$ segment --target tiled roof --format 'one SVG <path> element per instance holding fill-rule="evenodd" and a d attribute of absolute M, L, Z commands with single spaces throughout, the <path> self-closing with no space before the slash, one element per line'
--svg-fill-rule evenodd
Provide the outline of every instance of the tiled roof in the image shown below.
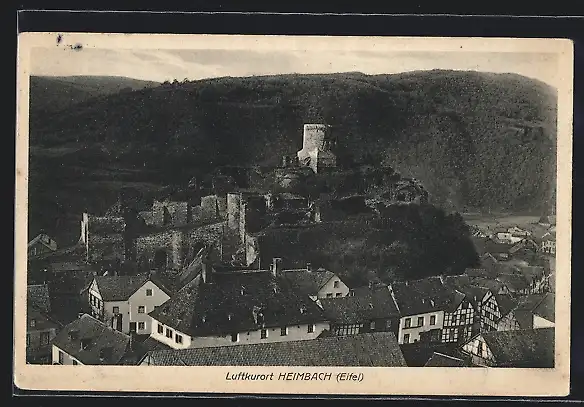
<path fill-rule="evenodd" d="M 405 367 L 406 364 L 394 334 L 389 332 L 380 332 L 355 335 L 326 337 L 310 340 L 254 344 L 231 346 L 150 352 L 147 356 L 151 356 L 155 364 L 169 366 L 324 366 L 386 367 Z"/>
<path fill-rule="evenodd" d="M 510 313 L 517 306 L 517 302 L 511 295 L 507 294 L 494 294 L 496 300 L 502 317 L 503 317 Z"/>
<path fill-rule="evenodd" d="M 472 285 L 478 287 L 489 290 L 493 292 L 497 292 L 500 290 L 509 289 L 503 282 L 492 279 L 486 278 L 474 278 L 472 281 Z"/>
<path fill-rule="evenodd" d="M 376 319 L 383 319 L 395 317 L 399 317 L 399 313 L 390 293 L 387 289 L 371 291 L 364 295 L 347 296 L 338 298 L 320 299 L 323 308 L 325 317 L 331 322 L 342 324 L 354 324 Z"/>
<path fill-rule="evenodd" d="M 456 291 L 441 282 L 440 277 L 431 277 L 425 279 L 412 281 L 395 283 L 390 286 L 393 291 L 394 297 L 399 311 L 402 316 L 412 315 L 442 310 L 447 311 L 456 306 L 455 301 L 457 300 Z"/>
<path fill-rule="evenodd" d="M 327 270 L 318 270 L 309 272 L 305 270 L 284 270 L 281 275 L 288 280 L 291 284 L 302 292 L 308 295 L 317 295 L 320 289 L 331 279 L 337 275 Z"/>
<path fill-rule="evenodd" d="M 523 290 L 529 287 L 529 283 L 526 278 L 522 274 L 516 273 L 502 273 L 498 275 L 497 280 L 505 284 L 510 290 L 514 292 Z"/>
<path fill-rule="evenodd" d="M 48 285 L 44 284 L 40 284 L 36 285 L 27 285 L 27 306 L 34 306 L 41 311 L 47 314 L 51 312 L 51 305 L 49 293 L 49 289 Z"/>
<path fill-rule="evenodd" d="M 426 362 L 425 367 L 466 367 L 467 365 L 465 361 L 456 357 L 451 356 L 436 352 L 434 352 L 430 359 Z"/>
<path fill-rule="evenodd" d="M 485 332 L 482 335 L 486 343 L 493 355 L 498 366 L 502 367 L 547 368 L 554 368 L 555 334 L 554 328 L 541 328 L 539 329 Z"/>
<path fill-rule="evenodd" d="M 27 331 L 41 331 L 51 329 L 58 329 L 61 325 L 47 314 L 35 306 L 33 305 L 27 307 L 26 313 L 27 315 Z M 34 320 L 34 327 L 30 326 L 32 320 Z"/>
<path fill-rule="evenodd" d="M 127 352 L 129 344 L 130 337 L 122 332 L 117 331 L 94 318 L 89 315 L 85 314 L 78 319 L 65 326 L 53 340 L 53 344 L 82 363 L 88 365 L 111 365 L 118 364 Z M 82 340 L 86 340 L 90 343 L 86 349 L 82 349 Z M 68 334 L 72 331 L 77 331 L 76 338 L 71 339 Z M 106 352 L 105 359 L 100 357 L 102 352 Z"/>
<path fill-rule="evenodd" d="M 223 335 L 239 332 L 255 330 L 265 327 L 276 327 L 321 322 L 326 320 L 319 306 L 307 296 L 299 294 L 283 277 L 276 278 L 268 271 L 233 271 L 229 272 L 208 272 L 209 282 L 203 283 L 200 275 L 182 289 L 167 302 L 150 313 L 153 318 L 182 332 L 194 336 Z"/>
<path fill-rule="evenodd" d="M 96 276 L 95 279 L 97 283 L 99 291 L 102 297 L 103 301 L 125 301 L 148 281 L 151 281 L 164 291 L 169 295 L 171 294 L 169 290 L 155 277 L 147 274 L 141 274 L 133 276 Z"/>
<path fill-rule="evenodd" d="M 533 310 L 533 314 L 539 316 L 551 322 L 555 322 L 555 293 L 547 293 L 543 298 L 536 306 Z"/>

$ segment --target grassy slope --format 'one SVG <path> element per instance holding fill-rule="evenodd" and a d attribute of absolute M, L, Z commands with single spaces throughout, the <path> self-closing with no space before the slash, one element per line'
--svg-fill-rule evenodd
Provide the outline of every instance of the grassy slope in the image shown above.
<path fill-rule="evenodd" d="M 153 182 L 169 183 L 221 164 L 277 163 L 282 154 L 295 153 L 301 146 L 302 123 L 326 121 L 336 126 L 341 146 L 347 151 L 359 155 L 370 153 L 394 166 L 401 174 L 422 180 L 437 204 L 459 209 L 539 210 L 545 205 L 550 185 L 553 181 L 553 153 L 555 146 L 555 93 L 546 85 L 518 75 L 444 71 L 427 71 L 393 75 L 365 75 L 358 73 L 323 75 L 290 75 L 244 78 L 220 78 L 97 96 L 78 103 L 75 108 L 60 110 L 58 114 L 36 111 L 32 116 L 31 145 L 38 146 L 31 159 L 31 182 L 45 192 L 39 203 L 59 199 L 60 191 L 68 191 L 64 211 L 79 212 L 79 204 L 69 204 L 70 196 L 90 193 L 85 189 L 70 188 L 80 174 L 95 174 L 96 169 L 127 168 L 138 170 L 139 181 L 147 181 L 144 171 L 151 170 L 158 178 Z M 542 133 L 532 131 L 523 136 L 514 129 L 517 125 L 542 128 Z M 32 89 L 32 99 L 42 100 L 45 96 Z M 108 181 L 120 179 L 122 174 L 104 177 Z M 60 175 L 46 179 L 48 173 Z"/>

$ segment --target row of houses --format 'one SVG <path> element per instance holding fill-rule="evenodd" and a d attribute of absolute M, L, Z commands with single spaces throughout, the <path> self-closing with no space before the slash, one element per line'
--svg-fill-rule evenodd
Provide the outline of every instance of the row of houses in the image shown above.
<path fill-rule="evenodd" d="M 314 346 L 325 338 L 342 338 L 367 335 L 395 342 L 398 347 L 418 344 L 426 346 L 450 344 L 459 349 L 477 337 L 491 332 L 524 331 L 553 327 L 554 294 L 532 294 L 519 297 L 475 285 L 472 279 L 462 288 L 460 278 L 434 277 L 416 281 L 398 282 L 386 287 L 350 290 L 340 278 L 330 271 L 306 269 L 283 270 L 280 259 L 275 258 L 269 270 L 234 269 L 220 264 L 204 264 L 198 276 L 176 292 L 166 289 L 154 274 L 138 276 L 97 276 L 87 289 L 90 311 L 63 328 L 53 341 L 52 363 L 95 364 L 95 358 L 89 363 L 83 357 L 83 347 L 70 346 L 72 336 L 85 338 L 87 343 L 100 343 L 91 332 L 97 332 L 92 326 L 96 323 L 105 328 L 99 331 L 99 337 L 111 335 L 125 339 L 126 351 L 138 355 L 140 350 L 151 359 L 153 351 L 187 351 L 202 355 L 213 351 L 195 350 L 258 345 L 268 349 L 279 349 L 277 344 L 307 342 L 296 346 Z M 111 364 L 112 359 L 104 358 L 101 363 Z M 220 350 L 230 355 L 237 350 Z"/>

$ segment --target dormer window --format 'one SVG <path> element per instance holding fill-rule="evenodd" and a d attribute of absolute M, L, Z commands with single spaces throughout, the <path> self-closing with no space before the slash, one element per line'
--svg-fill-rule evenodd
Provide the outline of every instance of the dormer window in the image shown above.
<path fill-rule="evenodd" d="M 89 348 L 91 344 L 91 339 L 89 338 L 84 338 L 82 339 L 81 340 L 81 350 L 85 350 L 89 349 Z"/>
<path fill-rule="evenodd" d="M 31 319 L 29 323 L 30 327 L 34 328 L 35 326 L 36 328 L 36 321 L 35 319 Z"/>
<path fill-rule="evenodd" d="M 242 286 L 240 289 L 240 295 L 243 296 L 245 295 L 245 287 Z"/>
<path fill-rule="evenodd" d="M 111 357 L 113 349 L 110 347 L 105 347 L 100 350 L 100 354 L 99 357 L 102 362 L 107 360 Z"/>
<path fill-rule="evenodd" d="M 229 321 L 233 320 L 232 319 L 232 314 L 230 313 L 229 312 L 228 316 L 227 316 Z"/>
<path fill-rule="evenodd" d="M 69 332 L 69 340 L 74 341 L 72 340 L 77 340 L 79 336 L 79 331 L 77 330 L 72 330 L 70 331 Z"/>

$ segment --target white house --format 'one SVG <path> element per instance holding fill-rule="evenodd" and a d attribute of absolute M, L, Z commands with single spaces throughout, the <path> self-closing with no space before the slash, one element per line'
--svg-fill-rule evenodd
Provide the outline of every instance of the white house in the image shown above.
<path fill-rule="evenodd" d="M 88 289 L 88 298 L 93 316 L 115 329 L 125 333 L 134 332 L 138 334 L 149 334 L 151 330 L 151 319 L 147 314 L 170 299 L 171 293 L 153 276 L 145 274 L 134 276 L 96 276 Z"/>
<path fill-rule="evenodd" d="M 276 276 L 274 270 L 235 270 L 222 272 L 207 270 L 206 264 L 202 272 L 167 302 L 150 313 L 152 320 L 151 338 L 175 349 L 193 348 L 316 339 L 323 331 L 330 329 L 330 325 L 318 304 L 289 286 L 281 276 Z"/>

